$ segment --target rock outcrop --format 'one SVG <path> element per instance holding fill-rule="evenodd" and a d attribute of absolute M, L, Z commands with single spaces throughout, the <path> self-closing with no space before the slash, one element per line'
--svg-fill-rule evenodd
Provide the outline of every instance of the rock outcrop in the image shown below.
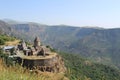
<path fill-rule="evenodd" d="M 57 54 L 49 58 L 45 57 L 47 58 L 32 58 L 34 59 L 26 58 L 22 58 L 24 59 L 20 58 L 22 59 L 23 63 L 22 65 L 25 67 L 26 67 L 33 70 L 35 69 L 45 72 L 45 71 L 50 72 L 65 72 L 66 70 L 66 68 L 65 68 L 63 59 L 60 57 L 62 56 L 60 56 Z"/>

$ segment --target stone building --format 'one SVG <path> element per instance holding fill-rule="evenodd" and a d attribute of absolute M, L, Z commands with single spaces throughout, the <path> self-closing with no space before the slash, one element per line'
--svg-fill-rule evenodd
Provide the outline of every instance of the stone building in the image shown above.
<path fill-rule="evenodd" d="M 22 42 L 21 46 L 18 47 L 19 52 L 15 53 L 17 54 L 18 62 L 24 66 L 30 69 L 37 69 L 41 71 L 56 72 L 64 72 L 66 70 L 64 64 L 63 60 L 62 59 L 57 53 L 49 51 L 51 50 L 45 46 L 41 46 L 41 43 L 39 37 L 36 37 L 34 41 L 34 43 L 33 47 L 27 47 L 25 43 L 23 42 Z"/>

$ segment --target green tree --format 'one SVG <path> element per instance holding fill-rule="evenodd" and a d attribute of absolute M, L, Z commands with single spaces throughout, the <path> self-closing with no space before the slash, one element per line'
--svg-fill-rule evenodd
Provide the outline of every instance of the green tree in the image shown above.
<path fill-rule="evenodd" d="M 5 43 L 6 42 L 2 39 L 0 39 L 0 45 L 4 45 Z"/>

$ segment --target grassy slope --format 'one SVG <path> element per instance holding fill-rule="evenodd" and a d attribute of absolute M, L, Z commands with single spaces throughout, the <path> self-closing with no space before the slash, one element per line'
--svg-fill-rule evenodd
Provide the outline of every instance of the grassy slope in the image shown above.
<path fill-rule="evenodd" d="M 8 41 L 4 44 L 7 45 L 16 45 L 21 41 L 19 40 L 15 40 L 13 41 Z"/>
<path fill-rule="evenodd" d="M 40 72 L 34 73 L 36 72 L 31 72 L 28 70 L 20 66 L 9 67 L 5 66 L 1 58 L 0 61 L 0 74 L 1 72 L 0 76 L 0 80 L 70 80 L 66 78 L 63 73 L 54 73 L 44 72 Z"/>
<path fill-rule="evenodd" d="M 9 36 L 1 34 L 0 35 L 0 45 L 7 45 L 11 44 L 9 45 L 14 44 L 15 45 L 16 44 L 20 41 L 15 38 L 10 36 Z"/>

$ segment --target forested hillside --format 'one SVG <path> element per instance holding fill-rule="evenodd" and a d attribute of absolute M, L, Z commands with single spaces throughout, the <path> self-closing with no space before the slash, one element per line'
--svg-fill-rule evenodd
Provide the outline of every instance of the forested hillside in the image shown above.
<path fill-rule="evenodd" d="M 79 55 L 74 54 L 60 53 L 64 59 L 65 61 L 65 63 L 68 69 L 66 76 L 67 76 L 72 80 L 119 80 L 120 78 L 120 71 L 114 68 L 110 67 L 109 66 L 96 63 L 92 63 L 92 62 L 88 60 L 83 58 Z"/>

